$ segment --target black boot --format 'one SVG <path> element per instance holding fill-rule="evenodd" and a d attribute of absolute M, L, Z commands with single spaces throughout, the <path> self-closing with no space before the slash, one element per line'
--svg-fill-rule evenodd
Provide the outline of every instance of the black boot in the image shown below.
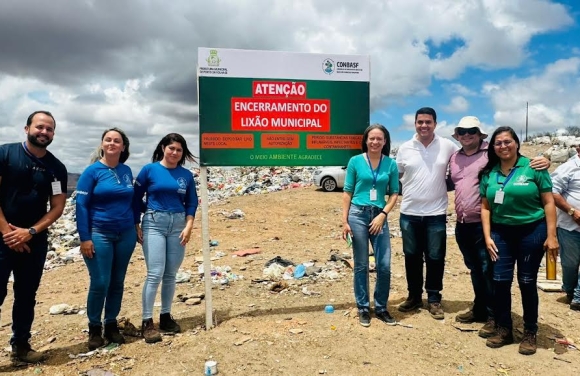
<path fill-rule="evenodd" d="M 102 326 L 100 325 L 89 325 L 89 332 L 88 347 L 91 351 L 103 346 L 104 344 L 104 340 L 102 336 Z"/>
<path fill-rule="evenodd" d="M 181 329 L 178 323 L 171 317 L 170 313 L 160 314 L 160 319 L 159 328 L 162 330 L 167 332 L 178 333 L 182 330 Z"/>
<path fill-rule="evenodd" d="M 16 363 L 23 362 L 32 364 L 41 362 L 46 359 L 46 355 L 43 353 L 37 352 L 32 349 L 29 343 L 22 343 L 24 344 L 12 345 L 12 350 L 11 357 L 13 362 Z"/>
<path fill-rule="evenodd" d="M 105 324 L 104 335 L 107 340 L 111 343 L 124 344 L 125 342 L 125 338 L 120 334 L 119 329 L 117 325 L 117 322 L 115 322 L 111 323 Z"/>

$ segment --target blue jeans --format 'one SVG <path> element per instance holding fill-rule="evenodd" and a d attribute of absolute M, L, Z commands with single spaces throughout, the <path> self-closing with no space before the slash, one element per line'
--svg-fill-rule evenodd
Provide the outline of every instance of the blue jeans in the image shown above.
<path fill-rule="evenodd" d="M 348 222 L 353 234 L 352 241 L 354 264 L 354 286 L 355 298 L 358 309 L 368 311 L 370 306 L 369 297 L 369 240 L 373 248 L 376 266 L 376 271 L 377 275 L 374 296 L 375 312 L 383 312 L 387 310 L 387 303 L 390 291 L 391 273 L 391 252 L 390 235 L 386 219 L 380 233 L 372 236 L 369 232 L 369 226 L 373 218 L 381 212 L 382 208 L 371 206 L 359 206 L 351 204 L 348 217 Z"/>
<path fill-rule="evenodd" d="M 495 316 L 497 325 L 511 330 L 513 327 L 511 315 L 511 288 L 514 272 L 514 266 L 517 261 L 517 277 L 522 300 L 524 329 L 536 333 L 538 329 L 537 325 L 539 300 L 537 289 L 537 276 L 540 264 L 544 254 L 543 246 L 547 236 L 547 226 L 544 219 L 532 223 L 520 225 L 501 225 L 492 223 L 491 230 L 491 236 L 498 250 L 499 259 L 495 262 L 494 271 L 494 278 Z"/>
<path fill-rule="evenodd" d="M 185 213 L 175 213 L 147 210 L 142 220 L 143 240 L 143 250 L 147 268 L 147 275 L 142 294 L 143 320 L 152 318 L 155 299 L 159 285 L 162 281 L 161 298 L 161 314 L 170 313 L 176 285 L 176 274 L 184 258 L 185 248 L 181 243 L 179 236 L 186 224 Z"/>
<path fill-rule="evenodd" d="M 470 274 L 475 297 L 474 298 L 473 313 L 478 318 L 488 319 L 494 317 L 493 302 L 493 265 L 485 244 L 481 222 L 473 223 L 461 223 L 457 222 L 455 230 L 456 241 L 463 256 L 466 267 L 470 270 Z"/>
<path fill-rule="evenodd" d="M 562 287 L 568 296 L 572 297 L 573 302 L 580 303 L 580 276 L 579 272 L 580 264 L 580 232 L 576 231 L 569 231 L 561 228 L 557 228 L 558 241 L 560 246 L 562 273 L 563 285 Z"/>
<path fill-rule="evenodd" d="M 428 303 L 436 303 L 441 301 L 442 297 L 440 292 L 443 288 L 443 282 L 446 248 L 446 215 L 424 216 L 416 216 L 400 214 L 400 221 L 405 259 L 406 276 L 408 285 L 409 297 L 419 299 L 421 298 L 423 285 L 423 257 L 425 257 L 426 273 L 425 286 L 428 296 Z"/>
<path fill-rule="evenodd" d="M 34 310 L 36 302 L 35 298 L 41 279 L 48 249 L 47 235 L 46 231 L 36 235 L 28 244 L 31 250 L 30 253 L 23 252 L 23 253 L 16 252 L 6 246 L 0 238 L 0 307 L 2 306 L 7 294 L 7 287 L 11 271 L 14 275 L 14 282 L 13 286 L 14 296 L 14 300 L 12 312 L 12 336 L 10 340 L 10 345 L 17 345 L 26 344 L 31 337 L 30 331 L 33 323 L 35 314 Z"/>
<path fill-rule="evenodd" d="M 137 237 L 135 227 L 130 228 L 122 231 L 104 231 L 94 228 L 92 230 L 92 238 L 95 252 L 92 258 L 83 257 L 90 275 L 90 283 L 87 304 L 87 315 L 91 326 L 101 325 L 102 312 L 104 307 L 104 324 L 115 323 L 120 310 L 124 289 L 124 282 L 129 262 L 136 244 Z"/>

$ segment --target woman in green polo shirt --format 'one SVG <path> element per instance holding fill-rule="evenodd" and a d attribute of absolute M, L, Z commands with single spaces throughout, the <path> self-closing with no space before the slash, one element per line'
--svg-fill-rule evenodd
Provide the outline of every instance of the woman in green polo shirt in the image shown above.
<path fill-rule="evenodd" d="M 539 298 L 536 287 L 538 269 L 546 249 L 555 258 L 558 253 L 558 244 L 556 234 L 556 213 L 551 180 L 547 170 L 538 171 L 529 167 L 529 159 L 519 154 L 520 144 L 517 135 L 511 127 L 499 127 L 492 135 L 488 152 L 489 161 L 480 173 L 480 191 L 482 198 L 481 216 L 486 246 L 494 264 L 494 278 L 495 316 L 497 328 L 496 335 L 488 339 L 486 343 L 487 347 L 498 348 L 513 342 L 511 311 L 511 290 L 515 262 L 518 264 L 517 276 L 522 298 L 524 327 L 524 336 L 519 347 L 519 353 L 526 355 L 534 354 L 537 348 L 536 340 Z"/>

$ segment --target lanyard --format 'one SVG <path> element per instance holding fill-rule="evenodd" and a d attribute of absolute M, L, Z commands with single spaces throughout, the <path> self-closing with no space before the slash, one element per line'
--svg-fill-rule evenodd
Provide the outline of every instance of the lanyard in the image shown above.
<path fill-rule="evenodd" d="M 366 157 L 373 177 L 373 188 L 375 188 L 382 161 L 383 157 L 382 154 L 377 167 L 376 170 L 373 170 L 372 165 L 369 158 L 368 153 L 366 153 Z"/>
<path fill-rule="evenodd" d="M 38 164 L 53 176 L 55 182 L 57 179 L 55 175 L 53 170 L 47 167 L 45 163 L 43 162 L 37 157 L 30 152 L 25 142 L 22 143 L 25 152 L 34 162 Z"/>
<path fill-rule="evenodd" d="M 508 175 L 503 182 L 500 182 L 499 179 L 500 175 L 500 171 L 497 172 L 496 179 L 497 184 L 501 185 L 500 190 L 504 190 L 503 189 L 507 184 L 509 181 L 513 176 L 517 168 L 518 167 L 513 167 Z"/>

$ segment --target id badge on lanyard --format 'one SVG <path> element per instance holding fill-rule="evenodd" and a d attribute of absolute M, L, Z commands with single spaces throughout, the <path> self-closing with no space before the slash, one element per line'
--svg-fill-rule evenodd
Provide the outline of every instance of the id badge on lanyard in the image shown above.
<path fill-rule="evenodd" d="M 376 170 L 373 170 L 372 165 L 369 158 L 367 153 L 366 155 L 369 166 L 370 170 L 371 168 L 371 173 L 373 177 L 373 183 L 372 188 L 369 193 L 369 197 L 370 201 L 377 201 L 378 197 L 377 191 L 376 188 L 376 184 L 382 161 L 383 157 L 382 154 L 377 167 Z"/>
<path fill-rule="evenodd" d="M 505 195 L 504 188 L 513 176 L 516 170 L 516 167 L 513 167 L 510 172 L 503 182 L 501 184 L 499 181 L 499 172 L 497 172 L 496 179 L 497 184 L 501 185 L 500 189 L 496 192 L 494 199 L 494 203 L 497 204 L 503 204 Z"/>

